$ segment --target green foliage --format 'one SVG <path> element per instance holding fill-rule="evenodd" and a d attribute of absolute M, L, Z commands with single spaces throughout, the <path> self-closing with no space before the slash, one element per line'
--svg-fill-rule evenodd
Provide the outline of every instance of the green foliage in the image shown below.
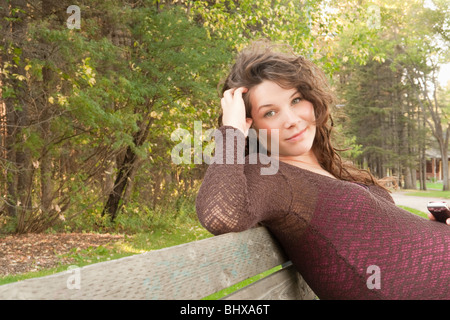
<path fill-rule="evenodd" d="M 339 82 L 337 88 L 341 102 L 345 106 L 346 122 L 344 131 L 347 135 L 356 137 L 356 143 L 362 146 L 362 151 L 356 159 L 361 162 L 367 161 L 371 170 L 384 177 L 390 171 L 397 175 L 402 176 L 404 170 L 415 169 L 423 150 L 429 147 L 429 126 L 425 127 L 431 116 L 421 105 L 429 106 L 432 88 L 426 86 L 432 81 L 432 76 L 437 69 L 437 61 L 443 61 L 448 58 L 445 42 L 440 33 L 446 33 L 440 28 L 447 23 L 442 15 L 448 11 L 448 5 L 436 4 L 442 11 L 437 8 L 427 8 L 422 1 L 411 1 L 408 5 L 381 0 L 366 4 L 378 7 L 381 19 L 378 29 L 365 28 L 351 33 L 343 32 L 342 40 L 339 45 L 341 52 L 350 51 L 355 55 L 354 40 L 359 39 L 363 45 L 356 48 L 365 52 L 365 62 L 361 64 L 357 59 L 350 59 L 345 54 L 345 62 L 339 72 Z M 445 108 L 440 108 L 437 100 L 432 108 L 441 109 L 440 113 L 445 123 Z"/>
<path fill-rule="evenodd" d="M 415 126 L 414 102 L 401 74 L 407 65 L 425 73 L 433 69 L 427 62 L 430 55 L 444 61 L 448 56 L 443 47 L 435 44 L 433 36 L 438 34 L 443 43 L 448 40 L 448 31 L 445 27 L 448 6 L 445 1 L 434 1 L 439 10 L 424 8 L 423 3 L 412 0 L 403 5 L 384 0 L 370 1 L 311 0 L 300 2 L 285 0 L 232 1 L 147 1 L 131 4 L 119 0 L 99 1 L 79 4 L 82 14 L 82 29 L 68 29 L 63 22 L 67 17 L 59 12 L 49 15 L 38 15 L 32 7 L 9 9 L 26 13 L 28 17 L 23 25 L 26 31 L 26 40 L 9 34 L 0 43 L 2 55 L 2 96 L 27 123 L 17 124 L 12 149 L 28 155 L 27 163 L 22 167 L 12 159 L 5 159 L 5 171 L 0 179 L 4 191 L 19 181 L 15 172 L 30 172 L 29 184 L 21 189 L 29 191 L 30 209 L 24 214 L 36 222 L 50 216 L 48 228 L 55 224 L 61 230 L 79 230 L 86 229 L 138 231 L 139 225 L 157 225 L 168 212 L 175 217 L 196 217 L 191 201 L 206 170 L 204 164 L 189 163 L 176 165 L 171 161 L 171 150 L 179 141 L 171 141 L 171 135 L 178 127 L 194 134 L 194 122 L 201 122 L 203 132 L 215 127 L 220 108 L 217 86 L 225 75 L 235 53 L 253 40 L 263 38 L 290 44 L 296 52 L 311 59 L 325 70 L 345 107 L 346 116 L 337 122 L 338 144 L 341 148 L 354 147 L 341 153 L 344 157 L 361 162 L 370 155 L 388 154 L 384 161 L 390 164 L 415 162 L 399 149 L 400 135 L 383 141 L 382 133 L 398 134 L 398 127 L 391 128 L 390 124 L 395 123 L 410 128 L 404 135 L 413 149 L 414 138 L 426 135 Z M 136 160 L 122 199 L 118 225 L 109 225 L 102 216 L 102 210 L 129 147 Z M 399 92 L 408 95 L 408 109 L 389 98 Z M 19 21 L 9 12 L 7 23 L 13 24 Z M 44 204 L 42 193 L 52 199 Z M 439 95 L 445 102 L 445 92 Z M 30 171 L 19 171 L 26 166 Z M 24 106 L 24 101 L 34 102 Z"/>

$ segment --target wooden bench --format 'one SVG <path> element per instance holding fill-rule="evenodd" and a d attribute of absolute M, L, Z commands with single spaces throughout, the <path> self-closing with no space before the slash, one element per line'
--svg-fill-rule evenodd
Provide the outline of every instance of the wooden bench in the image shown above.
<path fill-rule="evenodd" d="M 185 244 L 110 261 L 98 263 L 39 278 L 30 279 L 0 286 L 0 299 L 114 299 L 141 300 L 145 299 L 168 300 L 198 300 L 280 265 L 281 269 L 255 282 L 224 297 L 224 299 L 244 300 L 275 299 L 314 299 L 315 295 L 285 256 L 278 244 L 263 226 L 239 233 L 231 233 Z"/>

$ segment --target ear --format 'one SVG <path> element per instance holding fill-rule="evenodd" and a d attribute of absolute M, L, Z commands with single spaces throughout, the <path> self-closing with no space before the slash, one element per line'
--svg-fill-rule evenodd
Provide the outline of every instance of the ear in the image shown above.
<path fill-rule="evenodd" d="M 246 118 L 246 130 L 245 135 L 247 138 L 248 134 L 249 128 L 251 128 L 253 123 L 253 119 L 251 118 Z"/>

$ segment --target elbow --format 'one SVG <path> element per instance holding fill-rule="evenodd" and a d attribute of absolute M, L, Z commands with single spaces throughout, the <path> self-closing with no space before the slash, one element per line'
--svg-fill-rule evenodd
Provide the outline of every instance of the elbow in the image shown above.
<path fill-rule="evenodd" d="M 241 232 L 246 230 L 252 227 L 247 226 L 239 225 L 232 225 L 221 223 L 216 220 L 210 221 L 202 221 L 201 219 L 200 223 L 201 221 L 202 226 L 212 234 L 216 236 L 218 235 L 235 232 Z"/>
<path fill-rule="evenodd" d="M 207 209 L 208 210 L 201 210 L 201 208 L 197 207 L 197 215 L 201 225 L 213 235 L 219 235 L 232 232 L 241 232 L 251 228 L 256 224 L 251 221 L 242 221 L 242 219 L 236 219 L 235 215 L 219 210 L 216 211 Z"/>
<path fill-rule="evenodd" d="M 230 201 L 218 201 L 228 197 L 209 190 L 207 191 L 201 189 L 196 199 L 196 210 L 199 221 L 204 228 L 214 235 L 218 235 L 233 232 L 240 232 L 248 229 L 255 225 L 258 222 L 255 216 L 248 212 L 245 199 L 240 199 L 230 203 Z"/>
<path fill-rule="evenodd" d="M 197 211 L 197 215 L 200 223 L 207 231 L 214 235 L 219 235 L 231 232 L 234 232 L 235 228 L 231 227 L 226 223 L 220 219 L 220 216 L 217 216 L 213 214 L 202 212 Z"/>

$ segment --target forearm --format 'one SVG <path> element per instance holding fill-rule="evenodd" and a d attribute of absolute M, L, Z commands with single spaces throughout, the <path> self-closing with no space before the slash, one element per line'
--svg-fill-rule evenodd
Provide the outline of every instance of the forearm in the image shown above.
<path fill-rule="evenodd" d="M 249 199 L 247 181 L 244 170 L 245 165 L 244 163 L 245 137 L 241 131 L 230 126 L 226 126 L 220 128 L 216 133 L 216 150 L 214 160 L 210 165 L 206 173 L 198 194 L 196 202 L 197 213 L 200 221 L 204 227 L 214 234 L 218 234 L 241 231 L 249 228 L 258 222 L 256 217 L 249 212 Z"/>

